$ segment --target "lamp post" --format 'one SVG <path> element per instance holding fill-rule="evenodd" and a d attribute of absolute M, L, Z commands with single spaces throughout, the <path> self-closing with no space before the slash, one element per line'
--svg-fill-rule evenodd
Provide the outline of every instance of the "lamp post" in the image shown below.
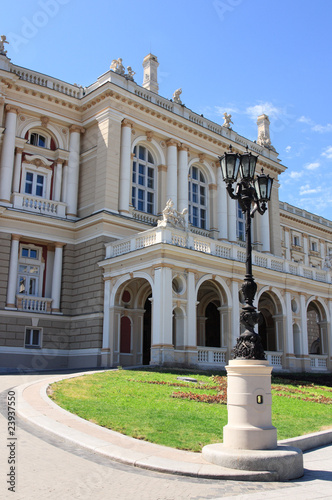
<path fill-rule="evenodd" d="M 303 457 L 300 449 L 279 445 L 277 441 L 277 430 L 272 424 L 271 367 L 266 359 L 259 335 L 254 330 L 260 314 L 252 304 L 257 290 L 252 271 L 251 219 L 256 212 L 264 215 L 271 193 L 273 179 L 263 173 L 255 176 L 257 157 L 248 151 L 241 155 L 234 153 L 231 147 L 220 159 L 223 178 L 227 185 L 227 191 L 232 199 L 238 200 L 246 219 L 246 272 L 242 290 L 245 302 L 239 319 L 246 329 L 239 337 L 233 351 L 235 356 L 226 367 L 227 375 L 227 400 L 228 422 L 223 429 L 223 443 L 210 444 L 202 448 L 202 455 L 207 461 L 220 466 L 241 471 L 272 471 L 277 474 L 279 480 L 295 479 L 303 475 Z M 232 185 L 237 182 L 235 191 Z"/>
<path fill-rule="evenodd" d="M 219 157 L 223 179 L 226 183 L 229 196 L 233 199 L 238 200 L 242 211 L 245 215 L 246 253 L 246 274 L 241 288 L 245 302 L 240 317 L 241 324 L 245 326 L 245 330 L 237 340 L 236 345 L 233 350 L 234 354 L 234 359 L 250 359 L 265 360 L 265 353 L 259 335 L 255 332 L 254 328 L 259 319 L 260 315 L 253 303 L 257 290 L 257 286 L 254 280 L 252 272 L 252 253 L 251 230 L 251 220 L 256 212 L 263 215 L 267 208 L 267 203 L 270 199 L 273 179 L 263 173 L 263 168 L 261 173 L 255 177 L 255 172 L 258 155 L 257 157 L 248 151 L 248 145 L 245 153 L 241 155 L 232 151 L 232 147 L 230 144 L 229 152 L 225 152 L 223 156 Z M 232 185 L 237 182 L 235 192 Z"/>

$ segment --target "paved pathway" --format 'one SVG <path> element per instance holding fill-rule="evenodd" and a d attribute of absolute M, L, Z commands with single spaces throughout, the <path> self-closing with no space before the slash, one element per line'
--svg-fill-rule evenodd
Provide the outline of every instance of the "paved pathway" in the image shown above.
<path fill-rule="evenodd" d="M 284 483 L 232 481 L 201 479 L 162 474 L 120 464 L 102 455 L 80 447 L 76 444 L 55 436 L 22 419 L 18 419 L 17 441 L 15 444 L 16 462 L 16 493 L 7 490 L 6 475 L 9 471 L 8 457 L 10 449 L 8 448 L 7 417 L 4 404 L 9 389 L 18 385 L 36 380 L 48 378 L 50 375 L 2 375 L 0 379 L 1 405 L 0 426 L 0 498 L 6 500 L 10 498 L 24 500 L 48 499 L 117 500 L 168 500 L 187 499 L 194 500 L 235 498 L 256 500 L 267 496 L 271 498 L 284 498 L 292 496 L 292 500 L 332 498 L 332 445 L 304 454 L 304 460 L 306 471 L 305 476 L 299 480 Z"/>

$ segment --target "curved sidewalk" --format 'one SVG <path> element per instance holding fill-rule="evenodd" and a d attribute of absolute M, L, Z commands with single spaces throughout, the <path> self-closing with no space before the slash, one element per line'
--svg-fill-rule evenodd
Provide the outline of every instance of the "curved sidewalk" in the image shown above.
<path fill-rule="evenodd" d="M 17 397 L 17 412 L 20 417 L 52 433 L 90 450 L 108 457 L 112 460 L 133 466 L 165 473 L 212 479 L 224 479 L 242 481 L 278 481 L 277 473 L 266 471 L 249 471 L 229 469 L 214 465 L 204 460 L 201 453 L 187 452 L 138 440 L 99 426 L 74 415 L 61 408 L 48 398 L 46 391 L 49 384 L 66 378 L 70 378 L 86 374 L 82 372 L 68 375 L 58 375 L 16 387 Z M 332 442 L 332 430 L 308 435 L 307 436 L 279 442 L 279 444 L 301 448 L 303 451 L 328 444 Z"/>

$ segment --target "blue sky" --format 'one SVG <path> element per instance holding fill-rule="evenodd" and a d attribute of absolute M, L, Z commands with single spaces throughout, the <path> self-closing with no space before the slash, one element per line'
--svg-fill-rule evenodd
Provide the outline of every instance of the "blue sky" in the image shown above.
<path fill-rule="evenodd" d="M 177 88 L 182 87 L 181 99 L 186 106 L 218 123 L 223 123 L 222 114 L 226 111 L 232 114 L 233 130 L 254 141 L 257 137 L 256 117 L 263 112 L 269 115 L 271 123 L 271 140 L 287 170 L 280 178 L 280 199 L 332 220 L 332 121 L 331 106 L 332 70 L 332 37 L 331 32 L 332 2 L 327 0 L 111 0 L 16 0 L 1 10 L 0 34 L 5 34 L 10 42 L 6 49 L 13 63 L 74 83 L 88 85 L 109 69 L 112 60 L 122 56 L 124 66 L 131 66 L 136 73 L 135 80 L 140 85 L 143 77 L 142 60 L 150 51 L 157 56 L 159 63 L 159 93 L 169 99 Z"/>

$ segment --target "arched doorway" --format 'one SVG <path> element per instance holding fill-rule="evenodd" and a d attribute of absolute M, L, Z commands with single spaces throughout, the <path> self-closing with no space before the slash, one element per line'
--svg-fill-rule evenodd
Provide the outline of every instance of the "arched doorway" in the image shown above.
<path fill-rule="evenodd" d="M 199 288 L 197 298 L 198 303 L 197 312 L 197 346 L 212 347 L 219 348 L 227 346 L 228 336 L 228 316 L 227 297 L 225 291 L 217 281 L 213 280 L 206 280 Z"/>
<path fill-rule="evenodd" d="M 258 328 L 258 332 L 261 338 L 264 350 L 269 351 L 283 351 L 282 324 L 282 308 L 278 297 L 273 292 L 265 292 L 259 297 L 258 309 L 261 314 L 261 319 Z"/>
<path fill-rule="evenodd" d="M 309 303 L 307 310 L 307 323 L 308 345 L 308 350 L 309 354 L 319 354 L 317 355 L 327 354 L 328 350 L 327 343 L 327 324 L 326 315 L 324 310 L 322 306 L 317 302 L 313 301 Z"/>
<path fill-rule="evenodd" d="M 112 309 L 113 315 L 113 365 L 130 366 L 141 365 L 150 363 L 151 340 L 151 304 L 152 290 L 148 281 L 143 278 L 133 278 L 120 285 L 115 295 L 114 305 Z"/>

